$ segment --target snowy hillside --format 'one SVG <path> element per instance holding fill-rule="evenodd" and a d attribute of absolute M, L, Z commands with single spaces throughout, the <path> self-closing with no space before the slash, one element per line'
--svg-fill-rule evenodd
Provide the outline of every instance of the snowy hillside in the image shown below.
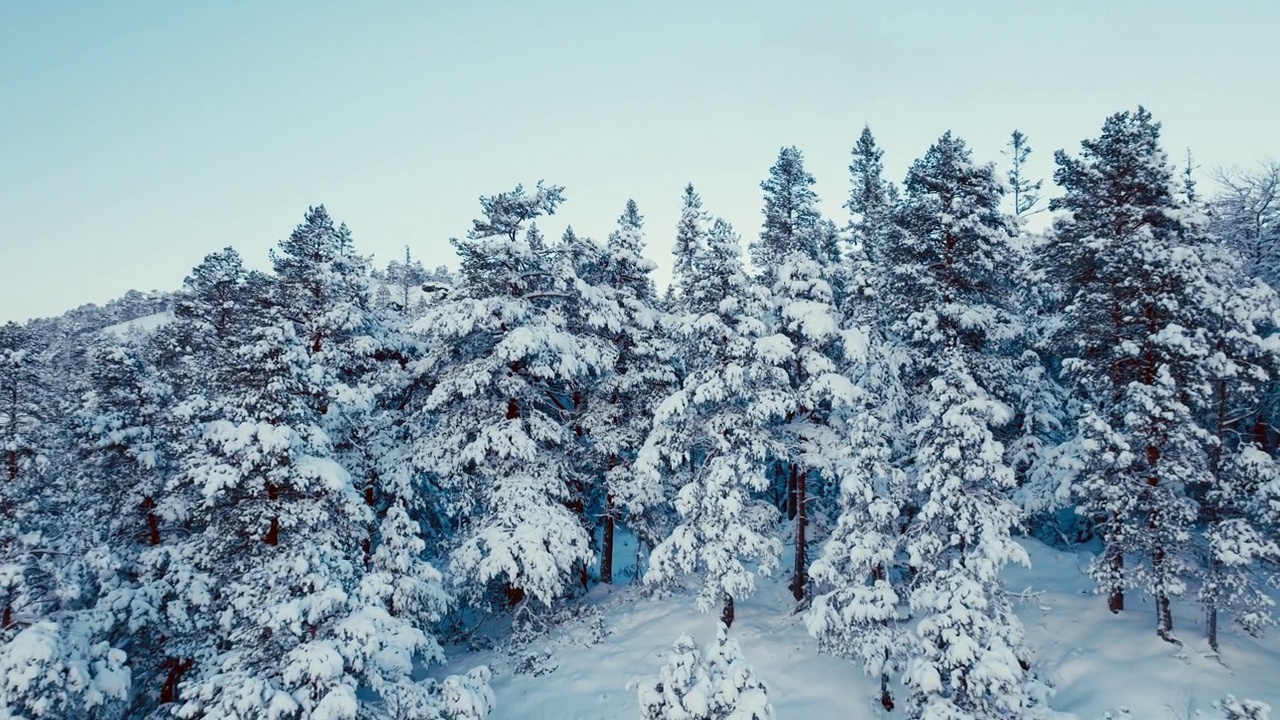
<path fill-rule="evenodd" d="M 1201 619 L 1192 612 L 1176 613 L 1175 628 L 1185 629 L 1186 648 L 1180 649 L 1158 639 L 1153 631 L 1154 616 L 1149 604 L 1112 616 L 1082 570 L 1089 557 L 1062 552 L 1030 539 L 1023 542 L 1032 560 L 1032 568 L 1010 568 L 1005 575 L 1011 592 L 1029 591 L 1016 607 L 1035 653 L 1037 669 L 1057 687 L 1051 705 L 1060 719 L 1100 720 L 1108 712 L 1121 719 L 1125 708 L 1138 720 L 1214 718 L 1213 703 L 1229 695 L 1261 701 L 1280 709 L 1280 687 L 1275 674 L 1280 665 L 1280 638 L 1274 632 L 1259 640 L 1232 629 L 1223 636 L 1223 664 L 1211 657 L 1199 634 Z M 493 649 L 449 648 L 450 664 L 431 674 L 457 673 L 482 663 L 494 669 L 493 687 L 497 702 L 494 720 L 633 720 L 639 712 L 636 693 L 625 688 L 629 680 L 658 674 L 678 634 L 689 633 L 702 646 L 715 638 L 716 615 L 698 613 L 689 593 L 651 601 L 636 583 L 613 588 L 598 586 L 560 617 L 562 621 L 528 642 L 499 641 Z M 850 720 L 903 717 L 902 712 L 886 713 L 878 706 L 876 684 L 855 665 L 818 653 L 784 581 L 764 580 L 757 595 L 740 603 L 731 635 L 739 641 L 747 659 L 769 687 L 769 697 L 780 720 Z"/>

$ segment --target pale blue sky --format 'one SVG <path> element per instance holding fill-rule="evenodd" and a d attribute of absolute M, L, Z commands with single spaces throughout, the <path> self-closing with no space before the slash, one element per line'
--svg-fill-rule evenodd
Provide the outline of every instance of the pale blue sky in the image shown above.
<path fill-rule="evenodd" d="M 308 204 L 322 203 L 352 228 L 359 247 L 383 265 L 407 243 L 429 264 L 453 261 L 447 238 L 465 233 L 479 197 L 543 178 L 567 186 L 568 203 L 545 229 L 556 236 L 568 221 L 581 233 L 604 237 L 629 196 L 647 217 L 651 254 L 666 271 L 681 187 L 693 180 L 710 211 L 726 216 L 747 239 L 759 230 L 760 183 L 781 145 L 798 144 L 817 178 L 824 211 L 843 223 L 849 150 L 865 122 L 878 134 L 894 179 L 947 128 L 967 139 L 980 159 L 996 160 L 1010 130 L 1024 129 L 1036 151 L 1033 171 L 1049 176 L 1052 151 L 1096 134 L 1105 115 L 1144 103 L 1165 126 L 1166 147 L 1177 160 L 1189 145 L 1206 168 L 1280 155 L 1280 89 L 1274 45 L 1280 6 L 1275 0 L 914 1 L 870 3 L 742 0 L 711 2 L 285 2 L 57 1 L 0 0 L 0 320 L 55 314 L 84 302 L 104 302 L 131 289 L 174 289 L 203 256 L 230 243 L 255 267 L 267 267 L 267 250 L 299 221 Z"/>

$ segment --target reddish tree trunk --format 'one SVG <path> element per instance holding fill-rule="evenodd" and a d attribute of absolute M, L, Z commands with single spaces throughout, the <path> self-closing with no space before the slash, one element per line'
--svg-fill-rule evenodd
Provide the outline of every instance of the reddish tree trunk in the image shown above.
<path fill-rule="evenodd" d="M 278 544 L 279 538 L 279 520 L 278 516 L 271 516 L 269 528 L 264 538 L 264 542 L 274 546 Z M 274 501 L 278 499 L 279 491 L 274 485 L 268 483 L 266 487 L 269 501 Z"/>
<path fill-rule="evenodd" d="M 165 662 L 169 669 L 162 689 L 160 701 L 162 705 L 177 702 L 179 685 L 184 674 L 194 666 L 194 659 L 175 659 L 171 658 Z"/>
<path fill-rule="evenodd" d="M 149 539 L 151 546 L 156 546 L 160 544 L 159 516 L 153 511 L 158 507 L 156 503 L 150 496 L 144 497 L 143 507 L 146 512 L 146 518 L 148 526 Z"/>

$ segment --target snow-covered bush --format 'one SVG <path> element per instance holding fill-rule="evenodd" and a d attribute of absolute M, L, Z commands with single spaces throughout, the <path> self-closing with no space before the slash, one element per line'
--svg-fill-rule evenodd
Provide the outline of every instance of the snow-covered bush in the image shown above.
<path fill-rule="evenodd" d="M 767 697 L 767 688 L 744 658 L 737 642 L 728 638 L 725 623 L 718 623 L 716 643 L 703 656 L 694 640 L 687 634 L 682 634 L 675 642 L 667 663 L 656 677 L 631 684 L 638 692 L 641 720 L 772 720 L 775 715 Z"/>
<path fill-rule="evenodd" d="M 0 645 L 0 720 L 99 718 L 118 717 L 129 692 L 131 676 L 124 652 L 96 639 L 102 632 L 103 618 L 91 612 L 78 613 L 67 622 L 40 621 L 16 633 L 11 640 Z"/>

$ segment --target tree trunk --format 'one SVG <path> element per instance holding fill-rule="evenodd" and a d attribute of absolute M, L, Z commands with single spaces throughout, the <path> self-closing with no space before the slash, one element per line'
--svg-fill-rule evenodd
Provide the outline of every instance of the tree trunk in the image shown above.
<path fill-rule="evenodd" d="M 606 493 L 606 509 L 604 520 L 601 565 L 601 583 L 613 584 L 613 558 L 615 529 L 613 493 Z"/>
<path fill-rule="evenodd" d="M 793 467 L 793 476 L 796 476 L 795 489 L 797 523 L 796 528 L 795 559 L 793 586 L 793 596 L 797 602 L 803 601 L 806 593 L 807 577 L 806 546 L 806 527 L 807 523 L 806 500 L 806 487 L 807 473 L 801 472 L 797 477 Z"/>
<path fill-rule="evenodd" d="M 184 659 L 176 659 L 172 658 L 167 661 L 169 670 L 162 688 L 160 701 L 161 705 L 178 702 L 178 688 L 184 674 L 194 666 L 194 659 L 190 658 Z"/>
<path fill-rule="evenodd" d="M 1218 612 L 1216 595 L 1217 583 L 1223 565 L 1211 550 L 1209 573 L 1204 583 L 1209 592 L 1204 593 L 1205 601 L 1205 634 L 1207 642 L 1214 653 L 1219 653 L 1219 645 L 1217 631 Z M 1221 482 L 1222 460 L 1227 423 L 1227 384 L 1225 380 L 1220 380 L 1217 385 L 1217 413 L 1215 434 L 1218 441 L 1213 450 L 1211 458 L 1211 471 L 1215 480 Z M 1209 528 L 1216 528 L 1221 520 L 1216 507 L 1210 502 L 1209 511 Z M 1223 350 L 1221 341 L 1218 350 Z"/>
<path fill-rule="evenodd" d="M 270 520 L 269 528 L 264 538 L 265 542 L 270 545 L 277 545 L 279 540 L 279 517 L 273 515 Z M 268 500 L 273 503 L 279 498 L 279 489 L 271 483 L 267 483 L 266 488 Z"/>
<path fill-rule="evenodd" d="M 887 673 L 882 673 L 880 677 L 880 692 L 881 690 L 880 702 L 882 706 L 886 711 L 891 712 L 894 710 L 895 704 L 891 693 L 889 689 L 889 677 Z M 885 654 L 887 662 L 890 652 L 886 650 Z"/>
<path fill-rule="evenodd" d="M 1161 583 L 1155 593 L 1157 616 L 1157 635 L 1164 641 L 1179 645 L 1183 644 L 1172 636 L 1173 626 L 1170 598 Z M 1152 555 L 1153 573 L 1159 582 L 1164 579 L 1166 554 L 1162 544 L 1157 543 Z"/>
<path fill-rule="evenodd" d="M 158 515 L 154 512 L 157 507 L 156 503 L 150 496 L 146 496 L 143 502 L 143 508 L 146 512 L 146 517 L 148 528 L 149 541 L 152 546 L 158 546 L 161 540 Z"/>
<path fill-rule="evenodd" d="M 721 621 L 725 624 L 726 628 L 731 627 L 734 620 L 734 598 L 730 595 L 726 594 L 724 597 L 724 603 L 720 617 Z"/>
<path fill-rule="evenodd" d="M 1108 608 L 1111 613 L 1118 613 L 1124 610 L 1124 592 L 1118 580 L 1123 576 L 1124 556 L 1122 549 L 1114 541 L 1107 544 L 1104 551 L 1107 559 L 1107 563 L 1115 584 L 1109 588 L 1108 601 Z"/>
<path fill-rule="evenodd" d="M 787 497 L 787 514 L 788 520 L 794 520 L 797 512 L 797 471 L 794 464 L 790 464 L 789 469 L 789 473 Z"/>
<path fill-rule="evenodd" d="M 1214 653 L 1220 653 L 1218 637 L 1218 611 L 1216 598 L 1210 596 L 1206 604 L 1205 634 L 1208 644 Z M 1220 571 L 1221 562 L 1215 559 L 1211 561 L 1209 583 L 1214 583 Z"/>

